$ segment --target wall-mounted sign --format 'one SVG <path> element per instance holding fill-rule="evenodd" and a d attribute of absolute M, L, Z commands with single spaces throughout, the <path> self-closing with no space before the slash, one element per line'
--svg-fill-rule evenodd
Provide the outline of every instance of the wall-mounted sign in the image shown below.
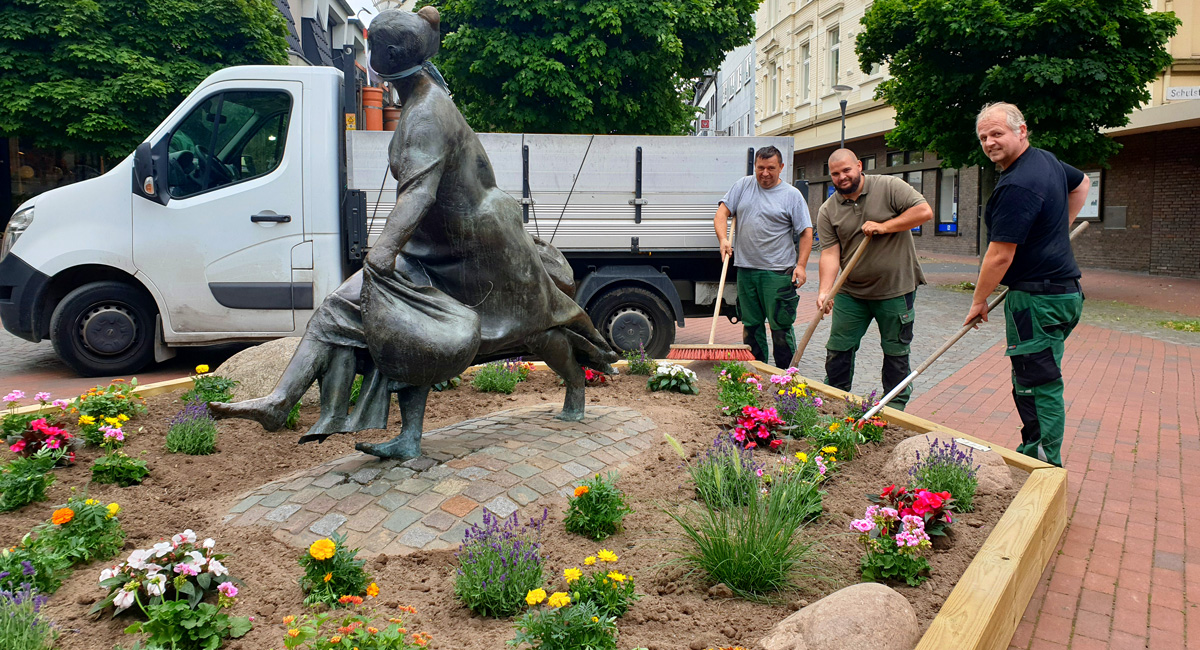
<path fill-rule="evenodd" d="M 1166 96 L 1166 100 L 1172 101 L 1177 100 L 1191 100 L 1200 99 L 1200 86 L 1193 86 L 1189 87 L 1171 87 L 1167 88 Z"/>
<path fill-rule="evenodd" d="M 1101 189 L 1102 175 L 1100 171 L 1084 171 L 1085 175 L 1089 178 L 1091 182 L 1085 202 L 1076 218 L 1086 220 L 1100 220 L 1101 214 Z"/>
<path fill-rule="evenodd" d="M 700 129 L 704 130 L 705 129 L 711 129 L 711 119 L 700 119 Z"/>

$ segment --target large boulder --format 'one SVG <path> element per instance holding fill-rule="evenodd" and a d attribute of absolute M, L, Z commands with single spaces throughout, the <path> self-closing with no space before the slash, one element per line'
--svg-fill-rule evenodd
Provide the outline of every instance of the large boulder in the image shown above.
<path fill-rule="evenodd" d="M 301 340 L 298 336 L 273 340 L 251 347 L 235 354 L 214 370 L 214 374 L 238 381 L 233 391 L 234 401 L 240 401 L 265 396 L 272 391 L 286 368 Z M 315 382 L 301 399 L 305 406 L 319 405 L 319 394 Z"/>
<path fill-rule="evenodd" d="M 883 474 L 886 481 L 899 485 L 909 485 L 909 470 L 916 464 L 919 454 L 927 454 L 935 440 L 944 445 L 953 439 L 953 435 L 942 433 L 929 433 L 922 435 L 911 437 L 897 444 L 885 466 Z M 995 494 L 1012 486 L 1012 478 L 1010 472 L 1001 455 L 994 451 L 980 451 L 961 445 L 957 446 L 965 453 L 969 453 L 978 467 L 976 474 L 978 482 L 977 494 Z"/>
<path fill-rule="evenodd" d="M 901 594 L 879 583 L 861 583 L 839 590 L 796 612 L 776 625 L 771 632 L 759 642 L 764 650 L 912 650 L 919 640 L 920 632 L 915 610 Z"/>

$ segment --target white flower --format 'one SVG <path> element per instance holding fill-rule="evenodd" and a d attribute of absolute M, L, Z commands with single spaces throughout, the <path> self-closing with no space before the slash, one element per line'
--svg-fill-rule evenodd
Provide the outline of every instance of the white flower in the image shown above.
<path fill-rule="evenodd" d="M 134 592 L 122 590 L 115 596 L 113 603 L 118 611 L 126 609 L 132 605 L 135 601 L 135 594 Z"/>
<path fill-rule="evenodd" d="M 216 576 L 224 576 L 228 575 L 228 571 L 217 559 L 210 559 L 208 565 L 208 571 Z"/>
<path fill-rule="evenodd" d="M 203 548 L 208 549 L 212 549 L 215 545 L 215 540 L 211 538 L 206 538 L 203 542 Z"/>
<path fill-rule="evenodd" d="M 134 569 L 140 570 L 145 568 L 145 563 L 152 555 L 152 550 L 138 549 L 131 552 L 127 562 L 128 566 Z"/>
<path fill-rule="evenodd" d="M 156 574 L 147 578 L 144 583 L 147 593 L 152 596 L 161 596 L 165 592 L 166 582 L 166 576 L 162 574 Z"/>
<path fill-rule="evenodd" d="M 176 547 L 184 543 L 193 544 L 195 543 L 197 538 L 195 533 L 190 529 L 186 529 L 183 533 L 173 536 L 172 541 Z"/>
<path fill-rule="evenodd" d="M 107 580 L 118 575 L 119 571 L 115 568 L 109 568 L 102 570 L 99 581 L 102 583 Z"/>
<path fill-rule="evenodd" d="M 151 550 L 155 551 L 155 557 L 161 557 L 174 550 L 174 545 L 167 542 L 161 542 L 154 545 Z"/>
<path fill-rule="evenodd" d="M 193 559 L 193 563 L 198 566 L 203 566 L 207 560 L 201 552 L 193 550 L 185 555 Z"/>

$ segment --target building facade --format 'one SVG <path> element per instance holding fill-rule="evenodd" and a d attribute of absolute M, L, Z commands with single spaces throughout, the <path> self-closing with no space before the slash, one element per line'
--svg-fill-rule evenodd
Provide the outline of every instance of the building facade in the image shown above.
<path fill-rule="evenodd" d="M 693 135 L 710 136 L 754 136 L 755 89 L 754 76 L 754 66 L 755 46 L 751 43 L 730 51 L 717 69 L 706 74 L 696 85 L 693 105 L 703 108 L 693 125 Z"/>
<path fill-rule="evenodd" d="M 853 48 L 869 0 L 764 0 L 759 11 L 755 43 L 756 131 L 763 135 L 792 135 L 795 139 L 796 178 L 808 181 L 810 208 L 815 212 L 831 191 L 826 160 L 842 141 L 841 101 L 846 100 L 845 141 L 871 173 L 900 175 L 922 193 L 934 208 L 935 220 L 916 230 L 918 249 L 931 253 L 977 255 L 986 245 L 981 234 L 982 204 L 978 168 L 945 169 L 933 152 L 892 150 L 883 138 L 895 125 L 895 112 L 888 104 L 872 99 L 879 82 L 886 78 L 886 69 L 861 70 Z M 1191 246 L 1188 232 L 1200 226 L 1200 209 L 1184 196 L 1189 179 L 1200 177 L 1200 37 L 1194 0 L 1152 0 L 1153 11 L 1174 11 L 1183 23 L 1168 46 L 1174 62 L 1150 87 L 1152 101 L 1132 114 L 1129 125 L 1106 133 L 1126 147 L 1109 162 L 1109 169 L 1085 165 L 1095 187 L 1083 214 L 1098 223 L 1074 243 L 1077 256 L 1083 265 L 1200 278 L 1200 248 Z"/>

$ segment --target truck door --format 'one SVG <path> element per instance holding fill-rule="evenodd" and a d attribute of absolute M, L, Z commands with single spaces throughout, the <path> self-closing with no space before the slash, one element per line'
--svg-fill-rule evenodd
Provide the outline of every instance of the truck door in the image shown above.
<path fill-rule="evenodd" d="M 295 329 L 293 308 L 312 308 L 312 285 L 297 286 L 292 277 L 292 250 L 304 241 L 302 170 L 302 83 L 285 81 L 239 81 L 214 85 L 207 94 L 195 101 L 169 133 L 169 200 L 166 205 L 134 198 L 133 207 L 133 258 L 138 269 L 156 287 L 165 304 L 162 315 L 169 341 L 172 333 L 292 333 Z"/>

